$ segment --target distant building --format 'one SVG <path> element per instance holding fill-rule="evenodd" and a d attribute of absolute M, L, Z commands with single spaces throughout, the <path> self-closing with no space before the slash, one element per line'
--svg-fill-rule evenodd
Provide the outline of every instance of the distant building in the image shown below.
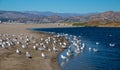
<path fill-rule="evenodd" d="M 2 23 L 1 19 L 0 22 L 1 23 Z"/>

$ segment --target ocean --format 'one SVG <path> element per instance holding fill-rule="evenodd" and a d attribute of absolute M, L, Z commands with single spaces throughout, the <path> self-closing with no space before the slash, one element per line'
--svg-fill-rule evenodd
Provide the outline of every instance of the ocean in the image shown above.
<path fill-rule="evenodd" d="M 60 57 L 59 55 L 59 63 L 61 63 L 59 64 L 64 63 L 60 66 L 62 67 L 62 70 L 120 70 L 120 28 L 108 27 L 65 27 L 67 28 L 63 27 L 65 28 L 35 28 L 32 30 L 41 31 L 47 32 L 64 33 L 69 35 L 73 35 L 79 37 L 85 45 L 85 50 L 79 54 L 75 56 L 71 56 L 68 61 L 63 62 L 61 58 Z M 98 52 L 90 51 L 89 48 L 95 48 L 99 51 Z M 64 51 L 60 54 L 61 55 L 62 54 L 66 54 L 66 50 Z"/>

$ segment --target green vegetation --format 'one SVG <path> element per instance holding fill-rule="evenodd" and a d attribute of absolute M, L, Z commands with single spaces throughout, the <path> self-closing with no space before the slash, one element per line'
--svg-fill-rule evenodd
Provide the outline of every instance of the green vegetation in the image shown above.
<path fill-rule="evenodd" d="M 73 23 L 72 26 L 86 26 L 86 23 L 84 22 L 80 22 L 76 23 Z"/>

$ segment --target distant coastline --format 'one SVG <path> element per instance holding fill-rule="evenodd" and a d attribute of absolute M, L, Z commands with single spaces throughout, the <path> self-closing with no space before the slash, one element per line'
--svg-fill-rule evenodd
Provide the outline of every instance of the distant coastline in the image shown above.
<path fill-rule="evenodd" d="M 96 26 L 99 24 L 102 26 L 104 26 L 104 24 L 109 25 L 107 24 L 111 25 L 111 23 L 115 23 L 116 26 L 116 23 L 120 23 L 120 12 L 110 11 L 103 12 L 99 13 L 86 14 L 86 15 L 75 14 L 62 13 L 62 15 L 60 12 L 59 14 L 53 13 L 50 15 L 46 15 L 47 13 L 47 11 L 45 15 L 45 13 L 37 12 L 37 14 L 34 12 L 27 12 L 11 11 L 0 11 L 0 24 L 19 24 L 17 23 L 22 24 L 41 24 L 45 23 L 43 24 L 55 23 L 53 24 L 60 23 L 58 24 L 66 23 L 87 23 L 85 22 L 89 23 L 86 25 L 91 26 L 93 25 Z M 64 18 L 63 15 L 63 14 L 64 14 Z M 80 24 L 82 25 L 84 24 Z"/>

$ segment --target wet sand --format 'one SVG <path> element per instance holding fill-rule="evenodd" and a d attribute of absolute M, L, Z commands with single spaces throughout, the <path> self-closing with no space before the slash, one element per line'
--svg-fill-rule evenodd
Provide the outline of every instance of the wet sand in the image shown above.
<path fill-rule="evenodd" d="M 59 46 L 60 51 L 59 49 L 59 52 L 44 52 L 50 57 L 48 57 L 45 59 L 40 56 L 41 55 L 40 53 L 42 52 L 38 52 L 37 50 L 37 52 L 34 50 L 29 49 L 29 50 L 32 54 L 32 57 L 34 57 L 30 59 L 25 57 L 25 55 L 19 55 L 15 53 L 15 49 L 17 48 L 13 48 L 5 49 L 0 47 L 0 70 L 61 70 L 60 66 L 58 62 L 58 55 L 63 49 L 62 50 Z M 40 32 L 42 33 L 40 33 L 28 30 L 28 28 L 41 28 L 54 27 L 58 27 L 57 24 L 0 24 L 0 33 L 4 34 L 8 33 L 9 34 L 13 34 L 18 35 L 22 33 L 23 34 L 31 35 L 31 34 L 36 37 L 36 39 L 42 38 L 41 37 L 43 34 L 45 38 L 46 37 L 50 36 L 51 35 Z M 67 40 L 63 39 L 63 41 L 67 42 Z"/>

